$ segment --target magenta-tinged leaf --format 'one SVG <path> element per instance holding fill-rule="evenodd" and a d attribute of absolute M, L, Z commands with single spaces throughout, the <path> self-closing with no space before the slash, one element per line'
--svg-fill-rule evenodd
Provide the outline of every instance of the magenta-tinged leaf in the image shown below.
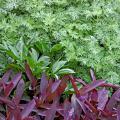
<path fill-rule="evenodd" d="M 74 95 L 72 95 L 71 100 L 71 104 L 75 111 L 74 110 L 76 119 L 80 120 L 78 119 L 80 119 L 81 112 L 82 114 L 82 109 L 78 103 L 76 99 L 76 96 Z"/>
<path fill-rule="evenodd" d="M 41 120 L 40 116 L 37 116 L 37 114 L 34 118 L 34 120 Z"/>
<path fill-rule="evenodd" d="M 12 81 L 14 85 L 14 88 L 16 86 L 20 79 L 21 79 L 22 75 L 23 74 L 19 73 L 15 75 Z"/>
<path fill-rule="evenodd" d="M 73 116 L 74 114 L 74 109 L 69 101 L 66 99 L 64 103 L 64 120 L 72 120 L 73 118 L 74 117 L 76 116 Z"/>
<path fill-rule="evenodd" d="M 0 114 L 0 120 L 43 120 L 56 120 L 54 119 L 63 120 L 115 120 L 119 120 L 120 118 L 120 109 L 119 105 L 120 97 L 120 86 L 118 85 L 114 85 L 110 83 L 105 83 L 105 81 L 103 80 L 96 80 L 96 79 L 94 74 L 92 70 L 91 73 L 92 83 L 88 84 L 86 83 L 82 80 L 78 78 L 75 78 L 72 76 L 67 75 L 62 77 L 62 79 L 54 82 L 54 78 L 49 78 L 49 80 L 47 80 L 47 76 L 43 72 L 40 84 L 36 84 L 37 82 L 30 69 L 29 65 L 28 65 L 26 71 L 27 69 L 27 75 L 31 82 L 31 86 L 35 88 L 32 94 L 30 90 L 31 89 L 25 89 L 26 90 L 24 96 L 29 99 L 22 99 L 23 91 L 24 93 L 24 88 L 25 84 L 21 77 L 21 73 L 19 73 L 13 77 L 10 74 L 10 72 L 7 72 L 2 78 L 0 85 L 0 107 L 1 105 Z M 76 94 L 71 93 L 67 96 L 68 100 L 65 100 L 64 96 L 64 92 L 66 88 L 67 84 L 67 80 L 70 80 L 74 89 Z M 110 90 L 105 87 L 109 87 L 115 91 L 113 95 L 108 97 L 108 91 Z M 77 84 L 77 82 L 80 82 L 83 86 L 79 91 Z M 35 80 L 35 84 L 31 81 L 33 81 Z M 10 81 L 11 76 L 13 79 Z"/>
<path fill-rule="evenodd" d="M 2 89 L 5 89 L 5 85 L 6 85 L 9 79 L 10 75 L 12 71 L 13 70 L 8 70 L 3 76 L 0 81 L 0 91 L 1 93 Z"/>
<path fill-rule="evenodd" d="M 8 120 L 21 120 L 21 113 L 20 115 L 21 110 L 20 112 L 20 107 L 17 106 L 13 109 L 8 109 L 8 110 L 10 114 L 8 118 Z"/>
<path fill-rule="evenodd" d="M 34 77 L 29 65 L 26 63 L 25 65 L 25 69 L 27 76 L 29 79 L 30 80 L 32 89 L 34 89 L 37 83 L 37 81 L 35 77 Z"/>
<path fill-rule="evenodd" d="M 27 118 L 25 117 L 29 117 L 28 116 L 32 111 L 36 104 L 34 99 L 28 103 L 22 111 L 21 114 L 22 119 Z"/>
<path fill-rule="evenodd" d="M 87 110 L 85 105 L 83 101 L 77 98 L 76 99 L 77 103 L 78 102 L 82 109 L 85 114 L 87 114 Z"/>
<path fill-rule="evenodd" d="M 1 79 L 1 82 L 5 83 L 8 82 L 9 78 L 11 74 L 12 70 L 8 70 L 3 76 Z"/>
<path fill-rule="evenodd" d="M 4 103 L 8 106 L 13 109 L 15 108 L 15 104 L 8 99 L 0 96 L 0 103 Z"/>
<path fill-rule="evenodd" d="M 107 110 L 112 111 L 113 111 L 113 110 L 117 103 L 117 99 L 120 99 L 120 89 L 118 89 L 112 96 L 109 101 L 106 107 Z"/>
<path fill-rule="evenodd" d="M 48 86 L 48 81 L 46 76 L 45 73 L 43 73 L 41 78 L 40 87 L 40 92 L 42 96 L 45 96 L 46 94 L 46 90 Z"/>
<path fill-rule="evenodd" d="M 61 82 L 60 80 L 56 80 L 52 85 L 52 92 L 51 90 L 52 93 L 56 91 Z"/>
<path fill-rule="evenodd" d="M 86 117 L 86 118 L 89 118 L 90 120 L 96 120 L 96 115 L 94 115 L 96 113 L 96 109 L 94 108 L 94 106 L 91 105 L 91 103 L 89 103 L 89 101 L 86 100 L 86 97 L 83 98 L 80 96 L 79 98 L 76 98 L 77 102 L 78 102 L 82 109 Z M 86 104 L 86 103 L 88 103 Z M 93 112 L 93 111 L 95 111 Z M 84 99 L 84 100 L 83 100 Z M 94 114 L 93 114 L 94 113 Z M 82 115 L 81 115 L 82 116 Z"/>
<path fill-rule="evenodd" d="M 108 100 L 108 92 L 109 94 L 108 90 L 105 90 L 104 88 L 98 91 L 98 107 L 96 107 L 100 110 L 104 110 L 105 107 Z"/>
<path fill-rule="evenodd" d="M 96 79 L 94 72 L 91 68 L 90 70 L 90 72 L 91 78 L 94 82 Z"/>
<path fill-rule="evenodd" d="M 47 115 L 45 110 L 35 109 L 32 111 L 37 113 L 37 115 L 42 116 L 46 116 Z"/>
<path fill-rule="evenodd" d="M 71 82 L 76 94 L 79 94 L 79 91 L 74 79 L 72 76 L 69 76 Z"/>
<path fill-rule="evenodd" d="M 98 93 L 96 89 L 93 89 L 91 92 L 90 97 L 90 101 L 96 103 L 98 102 Z"/>
<path fill-rule="evenodd" d="M 79 97 L 81 98 L 78 98 L 76 99 L 79 104 L 80 105 L 82 109 L 85 114 L 84 116 L 87 118 L 89 118 L 91 120 L 96 120 L 96 116 L 97 110 L 87 99 L 83 100 L 82 99 L 84 98 Z M 82 116 L 82 115 L 81 114 L 81 116 Z"/>
<path fill-rule="evenodd" d="M 21 79 L 18 84 L 17 86 L 15 98 L 13 99 L 16 104 L 19 104 L 20 101 L 24 91 L 24 87 L 25 85 L 23 80 Z"/>
<path fill-rule="evenodd" d="M 97 113 L 97 109 L 87 100 L 85 100 L 86 105 L 87 105 L 89 110 L 95 113 Z"/>
<path fill-rule="evenodd" d="M 117 120 L 120 120 L 120 106 L 118 106 L 117 109 Z"/>
<path fill-rule="evenodd" d="M 99 86 L 102 87 L 107 87 L 117 89 L 119 89 L 120 87 L 119 85 L 109 83 L 105 83 Z"/>
<path fill-rule="evenodd" d="M 4 115 L 0 113 L 0 120 L 6 120 Z"/>
<path fill-rule="evenodd" d="M 11 91 L 14 89 L 21 78 L 22 74 L 20 73 L 19 73 L 15 75 L 12 81 L 10 81 L 10 82 L 5 88 L 4 92 L 6 97 L 10 95 Z"/>
<path fill-rule="evenodd" d="M 76 81 L 77 81 L 83 85 L 85 86 L 87 84 L 81 79 L 76 79 Z"/>
<path fill-rule="evenodd" d="M 97 87 L 98 87 L 106 82 L 102 80 L 97 80 L 95 81 L 94 81 L 91 83 L 87 85 L 80 89 L 80 91 L 79 91 L 81 95 L 85 94 L 89 92 Z"/>
<path fill-rule="evenodd" d="M 26 117 L 25 119 L 22 120 L 38 120 L 34 117 L 32 116 L 28 116 L 30 117 Z"/>
<path fill-rule="evenodd" d="M 57 97 L 61 97 L 59 96 L 64 92 L 66 87 L 67 87 L 67 83 L 63 80 L 61 80 L 61 82 L 56 92 L 57 93 Z"/>
<path fill-rule="evenodd" d="M 45 120 L 54 120 L 57 109 L 57 107 L 58 101 L 56 101 L 52 104 L 51 109 L 49 109 L 46 113 L 46 115 Z"/>
<path fill-rule="evenodd" d="M 9 96 L 9 95 L 11 91 L 14 86 L 15 85 L 11 82 L 6 86 L 4 87 L 5 91 L 4 89 L 4 93 L 6 97 Z"/>

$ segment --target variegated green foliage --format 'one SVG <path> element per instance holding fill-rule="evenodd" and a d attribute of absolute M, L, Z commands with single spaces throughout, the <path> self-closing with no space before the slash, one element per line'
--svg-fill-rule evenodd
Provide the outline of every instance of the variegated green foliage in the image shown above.
<path fill-rule="evenodd" d="M 94 68 L 99 78 L 103 77 L 109 81 L 115 83 L 119 83 L 120 77 L 120 6 L 120 1 L 118 0 L 58 0 L 5 0 L 7 1 L 1 0 L 0 3 L 0 41 L 3 45 L 3 41 L 9 41 L 13 44 L 17 43 L 17 41 L 23 40 L 29 49 L 34 48 L 43 55 L 51 57 L 53 62 L 62 58 L 68 61 L 71 68 L 75 69 L 75 71 L 79 72 L 78 76 L 84 76 L 83 78 L 87 77 L 88 70 L 90 67 Z M 3 64 L 0 65 L 4 68 Z M 51 46 L 56 45 L 53 47 Z"/>

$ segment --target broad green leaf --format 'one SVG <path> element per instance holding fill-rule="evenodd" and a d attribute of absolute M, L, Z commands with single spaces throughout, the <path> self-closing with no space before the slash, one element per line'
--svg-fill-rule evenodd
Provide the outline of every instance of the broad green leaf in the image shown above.
<path fill-rule="evenodd" d="M 21 40 L 17 43 L 16 48 L 18 50 L 21 61 L 24 59 L 23 56 L 24 53 L 25 55 L 24 47 L 25 45 L 23 41 Z"/>
<path fill-rule="evenodd" d="M 64 69 L 60 69 L 57 73 L 58 74 L 71 74 L 76 73 L 71 69 L 66 69 L 68 68 Z"/>
<path fill-rule="evenodd" d="M 13 68 L 19 70 L 23 70 L 23 69 L 20 65 L 14 64 L 10 64 L 6 67 L 11 68 Z"/>
<path fill-rule="evenodd" d="M 7 50 L 6 52 L 9 56 L 10 57 L 15 60 L 16 60 L 20 59 L 10 50 Z"/>
<path fill-rule="evenodd" d="M 67 61 L 58 61 L 54 63 L 52 67 L 53 74 L 54 73 L 55 73 L 65 65 Z"/>
<path fill-rule="evenodd" d="M 54 74 L 55 77 L 58 81 L 59 77 L 57 74 Z"/>
<path fill-rule="evenodd" d="M 57 44 L 55 45 L 51 48 L 51 52 L 56 52 L 62 49 L 62 45 L 61 44 Z"/>
<path fill-rule="evenodd" d="M 31 50 L 32 50 L 30 53 L 31 56 L 36 63 L 38 59 L 38 54 L 36 50 L 32 48 Z"/>
<path fill-rule="evenodd" d="M 12 53 L 18 58 L 19 58 L 19 54 L 16 48 L 12 46 L 9 44 L 9 48 Z"/>
<path fill-rule="evenodd" d="M 44 66 L 48 66 L 50 63 L 50 58 L 47 56 L 41 56 L 38 61 L 38 63 L 42 62 Z"/>

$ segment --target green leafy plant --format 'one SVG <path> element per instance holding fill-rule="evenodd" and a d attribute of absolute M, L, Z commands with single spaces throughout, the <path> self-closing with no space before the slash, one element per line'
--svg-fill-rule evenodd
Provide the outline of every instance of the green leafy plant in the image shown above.
<path fill-rule="evenodd" d="M 66 61 L 61 61 L 51 62 L 50 55 L 50 57 L 41 55 L 38 52 L 38 51 L 33 48 L 28 46 L 27 46 L 22 40 L 17 43 L 17 44 L 12 46 L 10 43 L 6 42 L 4 42 L 4 46 L 2 46 L 2 48 L 4 52 L 7 56 L 6 55 L 7 60 L 8 58 L 12 60 L 10 62 L 7 66 L 8 68 L 12 68 L 11 67 L 19 71 L 20 70 L 22 70 L 24 73 L 25 69 L 24 71 L 24 65 L 26 61 L 30 66 L 31 69 L 35 76 L 40 77 L 42 72 L 44 72 L 42 71 L 48 72 L 49 75 L 53 77 L 55 76 L 58 80 L 59 76 L 66 74 L 75 73 L 72 69 L 68 69 L 68 68 L 69 67 L 64 65 L 68 62 Z M 55 47 L 60 45 L 58 45 L 51 47 L 51 51 L 55 51 L 55 49 L 60 49 Z"/>
<path fill-rule="evenodd" d="M 52 72 L 54 76 L 58 79 L 58 76 L 61 75 L 70 74 L 75 73 L 72 69 L 64 68 L 63 68 L 67 62 L 68 61 L 56 61 L 52 66 Z"/>

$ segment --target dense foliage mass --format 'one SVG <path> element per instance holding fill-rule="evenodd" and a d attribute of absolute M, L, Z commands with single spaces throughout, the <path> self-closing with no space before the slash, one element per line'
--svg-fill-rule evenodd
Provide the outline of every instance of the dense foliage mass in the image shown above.
<path fill-rule="evenodd" d="M 22 66 L 23 61 L 27 59 L 24 57 L 31 53 L 25 53 L 30 50 L 34 52 L 33 47 L 39 54 L 39 55 L 49 56 L 52 62 L 63 59 L 70 62 L 67 64 L 78 73 L 77 76 L 81 76 L 88 81 L 88 71 L 91 66 L 97 72 L 97 76 L 106 79 L 111 82 L 115 83 L 119 83 L 120 75 L 120 29 L 120 0 L 59 0 L 0 0 L 0 41 L 1 45 L 0 49 L 0 70 L 4 70 L 6 65 L 9 63 L 16 68 L 19 68 L 16 65 Z M 19 60 L 16 57 L 16 55 L 21 56 Z M 36 65 L 29 65 L 34 68 Z M 21 46 L 23 42 L 25 45 Z M 29 60 L 29 63 L 33 60 Z"/>
<path fill-rule="evenodd" d="M 20 73 L 15 74 L 12 70 L 7 71 L 1 79 L 0 82 L 0 120 L 120 120 L 120 108 L 119 104 L 120 100 L 120 86 L 106 83 L 105 81 L 101 80 L 97 80 L 92 70 L 91 71 L 91 75 L 92 81 L 90 84 L 86 84 L 82 79 L 76 78 L 70 75 L 67 75 L 58 80 L 51 78 L 47 77 L 45 73 L 43 73 L 41 79 L 37 80 L 33 75 L 31 70 L 28 64 L 26 64 L 26 74 L 29 79 L 27 79 L 28 85 L 30 87 L 27 87 L 22 78 L 22 74 Z M 68 89 L 68 82 L 71 84 L 74 89 L 75 90 L 72 90 Z M 69 92 L 68 96 L 66 97 L 66 91 Z M 110 88 L 112 92 L 110 96 Z"/>

